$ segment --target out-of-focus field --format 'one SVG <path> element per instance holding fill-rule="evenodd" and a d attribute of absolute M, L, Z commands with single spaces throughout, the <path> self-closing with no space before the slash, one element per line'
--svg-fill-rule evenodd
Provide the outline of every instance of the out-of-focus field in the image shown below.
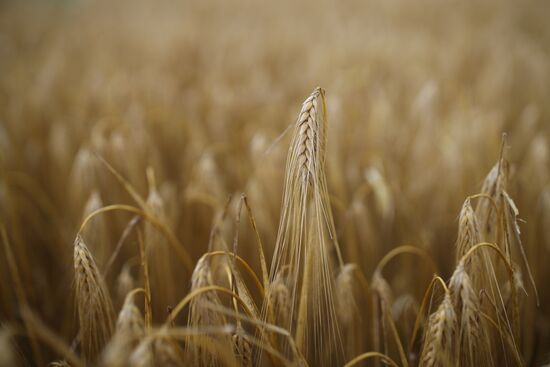
<path fill-rule="evenodd" d="M 302 1 L 121 1 L 0 2 L 0 223 L 3 234 L 0 255 L 0 365 L 42 365 L 62 359 L 72 364 L 121 366 L 203 364 L 274 365 L 307 363 L 317 366 L 322 358 L 311 349 L 326 350 L 325 364 L 342 365 L 361 353 L 375 351 L 391 357 L 400 366 L 431 365 L 425 360 L 430 317 L 444 298 L 442 287 L 428 288 L 435 273 L 448 283 L 461 257 L 456 255 L 460 211 L 467 197 L 481 192 L 485 177 L 502 156 L 510 163 L 505 184 L 472 201 L 480 226 L 479 242 L 492 242 L 504 252 L 504 263 L 486 247 L 479 256 L 495 265 L 496 274 L 490 274 L 486 265 L 470 274 L 478 300 L 475 331 L 454 323 L 451 346 L 436 342 L 438 356 L 452 355 L 450 365 L 477 366 L 482 357 L 464 347 L 466 333 L 489 358 L 483 362 L 497 366 L 542 366 L 550 359 L 550 1 L 404 1 L 390 0 Z M 248 314 L 254 323 L 239 322 L 239 307 L 223 291 L 215 296 L 198 295 L 171 326 L 194 337 L 151 337 L 177 303 L 198 285 L 190 275 L 200 257 L 210 251 L 236 251 L 269 289 L 277 279 L 263 277 L 257 242 L 240 194 L 246 193 L 270 270 L 277 239 L 285 178 L 285 162 L 300 104 L 317 85 L 325 89 L 328 125 L 325 167 L 329 197 L 324 198 L 334 218 L 334 227 L 344 263 L 353 263 L 366 282 L 353 281 L 348 290 L 335 279 L 343 270 L 329 249 L 336 285 L 332 293 L 342 347 L 318 344 L 317 336 L 330 331 L 310 331 L 308 347 L 293 354 L 257 330 L 267 323 L 289 328 L 264 316 L 268 290 L 259 291 L 248 271 L 236 276 L 234 257 L 213 255 L 203 287 L 214 284 L 236 294 L 258 312 Z M 117 204 L 133 205 L 149 215 L 140 221 L 120 208 L 94 216 L 79 233 L 96 264 L 92 273 L 102 281 L 113 309 L 97 311 L 93 287 L 80 303 L 74 238 L 87 215 L 102 207 Z M 138 292 L 133 302 L 146 317 L 144 330 L 124 347 L 114 346 L 112 361 L 104 348 L 118 335 L 115 322 L 129 290 L 138 287 L 151 288 L 151 311 Z M 521 241 L 538 291 L 539 305 L 509 217 L 508 194 L 517 207 Z M 393 249 L 405 245 L 415 247 L 390 260 L 382 275 L 375 270 L 381 259 Z M 165 343 L 150 350 L 151 361 L 135 352 L 147 337 Z M 133 197 L 109 169 L 110 163 L 144 201 Z M 235 336 L 245 338 L 252 360 L 245 359 Z M 497 207 L 500 215 L 484 217 L 483 204 Z M 304 320 L 290 319 L 290 339 L 297 340 L 294 327 Z M 208 326 L 232 325 L 237 328 L 211 331 Z M 303 291 L 289 300 L 298 308 Z M 176 245 L 189 255 L 187 267 Z M 486 230 L 483 225 L 492 220 L 498 229 Z M 280 352 L 285 359 L 266 349 L 266 344 Z M 457 321 L 464 314 L 455 303 Z M 515 269 L 510 280 L 506 263 Z M 373 357 L 362 363 L 381 363 Z"/>

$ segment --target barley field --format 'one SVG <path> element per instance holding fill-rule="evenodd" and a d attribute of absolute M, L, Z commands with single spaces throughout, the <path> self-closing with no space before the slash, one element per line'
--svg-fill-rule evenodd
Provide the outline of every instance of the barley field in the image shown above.
<path fill-rule="evenodd" d="M 543 0 L 510 1 L 362 0 L 273 1 L 233 0 L 84 0 L 14 1 L 0 3 L 0 367 L 15 366 L 269 366 L 380 366 L 405 367 L 550 366 L 550 2 Z"/>

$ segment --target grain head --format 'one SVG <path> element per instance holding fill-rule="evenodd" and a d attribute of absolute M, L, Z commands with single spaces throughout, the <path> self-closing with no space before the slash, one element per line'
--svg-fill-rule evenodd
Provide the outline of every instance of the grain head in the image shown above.
<path fill-rule="evenodd" d="M 294 132 L 287 157 L 281 214 L 270 276 L 272 282 L 282 269 L 288 269 L 289 289 L 291 303 L 289 315 L 289 330 L 295 337 L 297 346 L 307 359 L 320 365 L 331 363 L 341 357 L 342 349 L 334 299 L 335 285 L 334 268 L 336 259 L 342 264 L 340 252 L 336 238 L 324 168 L 327 126 L 325 106 L 325 92 L 320 88 L 316 88 L 304 102 L 295 125 Z M 329 356 L 325 355 L 327 351 L 315 346 L 327 344 L 336 346 Z"/>
<path fill-rule="evenodd" d="M 81 345 L 84 353 L 89 360 L 93 360 L 110 338 L 113 328 L 113 309 L 112 302 L 103 278 L 92 255 L 80 235 L 75 238 L 74 247 L 74 270 L 76 302 L 79 320 Z"/>

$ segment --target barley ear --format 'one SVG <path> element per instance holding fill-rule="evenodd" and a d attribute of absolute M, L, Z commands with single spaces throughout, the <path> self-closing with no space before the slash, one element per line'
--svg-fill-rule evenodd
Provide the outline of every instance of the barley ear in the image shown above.
<path fill-rule="evenodd" d="M 103 278 L 92 255 L 80 235 L 77 235 L 74 244 L 75 297 L 80 327 L 80 336 L 83 352 L 88 360 L 94 360 L 103 347 L 109 339 L 113 330 L 113 309 L 112 302 Z"/>
<path fill-rule="evenodd" d="M 342 259 L 336 237 L 324 167 L 326 148 L 327 121 L 324 90 L 317 87 L 304 102 L 296 122 L 294 132 L 287 157 L 281 214 L 270 275 L 271 283 L 283 269 L 287 269 L 288 286 L 291 301 L 287 325 L 279 325 L 289 330 L 294 337 L 299 350 L 310 362 L 318 365 L 334 363 L 337 358 L 341 359 L 343 352 L 335 306 L 334 268 L 336 259 L 343 266 Z M 320 345 L 330 345 L 335 347 L 331 350 L 316 347 Z"/>

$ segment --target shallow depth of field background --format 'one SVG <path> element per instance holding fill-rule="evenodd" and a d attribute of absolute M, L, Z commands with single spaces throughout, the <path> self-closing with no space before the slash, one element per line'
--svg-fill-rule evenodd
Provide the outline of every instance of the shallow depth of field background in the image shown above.
<path fill-rule="evenodd" d="M 146 169 L 151 167 L 165 203 L 165 221 L 196 261 L 206 251 L 212 223 L 232 194 L 228 218 L 221 231 L 230 245 L 233 239 L 236 202 L 243 191 L 248 196 L 270 262 L 277 233 L 286 154 L 292 131 L 282 135 L 295 120 L 302 102 L 317 85 L 326 89 L 329 126 L 326 171 L 339 242 L 346 262 L 355 262 L 369 278 L 378 262 L 392 247 L 407 244 L 427 250 L 444 280 L 453 274 L 459 211 L 466 197 L 479 192 L 484 178 L 499 157 L 505 131 L 504 153 L 511 165 L 508 191 L 519 209 L 523 241 L 541 299 L 537 308 L 526 273 L 522 275 L 528 295 L 522 304 L 522 352 L 526 365 L 537 366 L 550 362 L 550 23 L 549 1 L 400 1 L 396 0 L 294 1 L 90 1 L 0 2 L 0 221 L 6 229 L 31 309 L 69 345 L 79 329 L 73 302 L 73 240 L 86 213 L 103 205 L 133 202 L 94 153 L 99 153 L 146 198 L 148 191 Z M 396 299 L 409 294 L 419 303 L 434 272 L 423 261 L 405 256 L 389 265 L 384 272 Z M 105 266 L 131 215 L 106 213 L 84 236 L 100 268 Z M 120 273 L 128 270 L 137 287 L 141 284 L 135 235 L 130 236 L 105 278 L 117 310 L 125 297 L 120 292 Z M 0 325 L 21 325 L 21 316 L 4 252 L 0 252 Z M 153 294 L 173 305 L 190 290 L 190 275 L 176 261 L 168 278 L 153 286 Z M 241 220 L 239 252 L 258 271 L 259 265 L 254 239 L 246 220 Z M 34 365 L 27 338 L 18 335 L 15 351 L 22 365 Z M 52 361 L 60 357 L 43 345 L 44 361 Z M 411 327 L 399 326 L 405 342 Z M 368 330 L 370 320 L 363 318 L 359 326 Z M 164 320 L 163 310 L 156 310 L 155 320 Z"/>

